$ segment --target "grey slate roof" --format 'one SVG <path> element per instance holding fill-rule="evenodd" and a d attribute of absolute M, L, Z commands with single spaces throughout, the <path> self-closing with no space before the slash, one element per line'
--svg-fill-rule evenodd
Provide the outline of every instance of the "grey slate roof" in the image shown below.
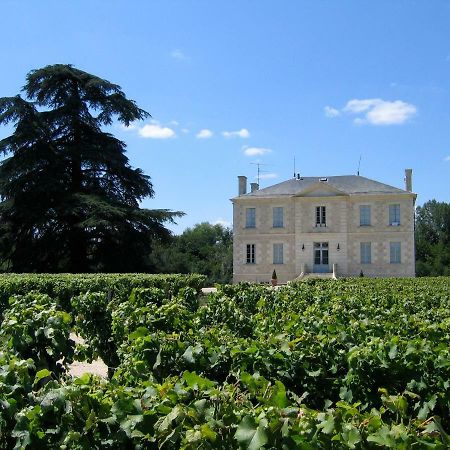
<path fill-rule="evenodd" d="M 317 183 L 322 183 L 338 190 L 348 195 L 363 194 L 410 194 L 410 192 L 369 179 L 361 176 L 353 175 L 346 175 L 342 176 L 314 177 L 303 177 L 300 179 L 293 178 L 269 187 L 261 189 L 252 193 L 248 193 L 236 198 L 255 197 L 268 197 L 291 196 L 300 194 Z M 326 178 L 328 181 L 320 181 L 321 178 Z"/>

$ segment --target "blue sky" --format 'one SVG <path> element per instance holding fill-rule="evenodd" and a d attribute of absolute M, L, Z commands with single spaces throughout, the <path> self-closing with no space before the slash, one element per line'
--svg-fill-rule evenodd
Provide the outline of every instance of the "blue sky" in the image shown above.
<path fill-rule="evenodd" d="M 156 197 L 143 203 L 145 207 L 181 210 L 187 214 L 172 229 L 177 233 L 201 221 L 232 223 L 232 206 L 229 200 L 237 194 L 237 175 L 248 175 L 249 181 L 255 181 L 258 161 L 262 164 L 261 188 L 292 177 L 294 156 L 297 171 L 306 176 L 321 176 L 355 174 L 361 154 L 361 175 L 403 188 L 404 168 L 413 168 L 413 187 L 420 205 L 429 199 L 450 202 L 450 1 L 302 1 L 232 0 L 212 2 L 208 0 L 160 1 L 23 1 L 1 0 L 2 23 L 0 97 L 18 94 L 28 71 L 50 64 L 68 63 L 121 85 L 126 95 L 152 114 L 154 120 L 136 124 L 127 130 L 116 124 L 112 131 L 127 143 L 130 162 L 152 176 Z M 6 136 L 9 130 L 2 127 L 0 137 Z"/>

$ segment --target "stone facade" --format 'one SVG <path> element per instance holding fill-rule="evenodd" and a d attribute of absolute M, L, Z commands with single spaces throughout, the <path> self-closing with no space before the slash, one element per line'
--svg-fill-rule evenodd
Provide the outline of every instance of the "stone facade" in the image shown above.
<path fill-rule="evenodd" d="M 306 273 L 335 271 L 337 276 L 358 276 L 362 272 L 369 277 L 413 277 L 415 273 L 414 226 L 414 206 L 416 195 L 411 192 L 385 185 L 362 177 L 345 176 L 321 178 L 313 177 L 295 179 L 261 190 L 253 189 L 248 195 L 243 187 L 243 177 L 240 177 L 240 195 L 233 199 L 233 222 L 234 240 L 233 253 L 234 281 L 268 282 L 275 268 L 279 282 L 284 283 Z"/>

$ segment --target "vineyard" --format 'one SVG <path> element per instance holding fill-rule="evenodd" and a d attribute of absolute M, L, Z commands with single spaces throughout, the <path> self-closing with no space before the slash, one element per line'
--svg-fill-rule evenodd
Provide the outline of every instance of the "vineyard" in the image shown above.
<path fill-rule="evenodd" d="M 247 284 L 219 287 L 217 293 L 201 296 L 203 276 L 103 275 L 2 275 L 0 281 L 0 448 L 6 449 L 264 449 L 449 449 L 450 441 L 450 278 L 311 280 L 276 289 Z M 100 356 L 109 368 L 107 380 L 88 374 L 74 379 L 67 370 L 72 361 L 91 361 Z M 69 335 L 73 331 L 86 341 L 76 345 Z"/>

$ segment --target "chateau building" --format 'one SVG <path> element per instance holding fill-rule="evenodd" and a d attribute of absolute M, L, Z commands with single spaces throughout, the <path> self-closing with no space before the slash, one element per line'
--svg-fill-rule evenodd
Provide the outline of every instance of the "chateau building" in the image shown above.
<path fill-rule="evenodd" d="M 247 178 L 239 175 L 239 195 L 233 199 L 233 227 L 234 237 L 233 252 L 234 282 L 246 281 L 259 282 L 269 282 L 274 268 L 281 283 L 312 273 L 326 273 L 336 276 L 358 276 L 362 273 L 370 277 L 415 277 L 414 220 L 414 207 L 416 196 L 412 191 L 412 169 L 405 169 L 405 190 L 357 175 L 320 177 L 302 177 L 297 174 L 294 178 L 260 190 L 257 183 L 251 183 L 251 192 L 247 193 Z"/>

